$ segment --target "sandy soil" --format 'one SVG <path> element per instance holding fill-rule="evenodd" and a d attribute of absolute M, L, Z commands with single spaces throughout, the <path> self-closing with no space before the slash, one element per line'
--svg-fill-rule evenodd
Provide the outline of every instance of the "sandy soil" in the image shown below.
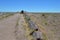
<path fill-rule="evenodd" d="M 25 30 L 23 29 L 23 26 L 21 24 L 24 23 L 23 15 L 20 15 L 20 14 L 14 14 L 13 16 L 10 16 L 11 17 L 5 18 L 6 19 L 0 20 L 0 40 L 27 40 L 25 36 Z M 17 23 L 19 23 L 17 24 Z M 17 25 L 17 26 L 16 26 Z M 18 28 L 18 29 L 17 29 Z"/>

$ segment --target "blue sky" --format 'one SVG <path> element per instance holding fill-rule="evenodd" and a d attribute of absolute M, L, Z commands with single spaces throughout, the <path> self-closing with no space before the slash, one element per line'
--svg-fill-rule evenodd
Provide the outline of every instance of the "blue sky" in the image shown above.
<path fill-rule="evenodd" d="M 60 12 L 60 0 L 0 0 L 0 12 L 14 12 L 23 10 L 31 12 Z"/>

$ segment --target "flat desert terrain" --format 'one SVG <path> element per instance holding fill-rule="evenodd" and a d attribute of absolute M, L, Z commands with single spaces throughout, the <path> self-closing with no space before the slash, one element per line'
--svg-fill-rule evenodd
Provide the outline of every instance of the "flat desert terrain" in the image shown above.
<path fill-rule="evenodd" d="M 47 36 L 48 40 L 60 40 L 60 14 L 58 13 L 33 13 L 29 14 L 31 13 L 27 14 L 30 16 L 31 20 L 35 22 L 40 28 L 41 26 L 41 28 L 45 33 Z"/>
<path fill-rule="evenodd" d="M 59 13 L 26 13 L 26 15 L 25 14 L 21 14 L 19 12 L 18 13 L 15 13 L 15 14 L 13 13 L 12 14 L 0 14 L 0 40 L 35 40 L 35 39 L 33 39 L 34 38 L 33 36 L 39 35 L 37 37 L 39 37 L 40 34 L 40 37 L 43 37 L 43 40 L 60 40 L 60 14 Z M 29 35 L 31 32 L 35 30 L 31 30 L 35 28 L 39 29 L 40 31 L 38 31 L 38 33 L 36 35 L 33 33 L 33 36 Z M 41 33 L 39 34 L 39 32 Z M 31 29 L 31 28 L 33 28 Z M 30 21 L 29 20 L 30 20 Z M 35 31 L 36 32 L 36 31 Z M 41 34 L 42 33 L 42 34 Z"/>

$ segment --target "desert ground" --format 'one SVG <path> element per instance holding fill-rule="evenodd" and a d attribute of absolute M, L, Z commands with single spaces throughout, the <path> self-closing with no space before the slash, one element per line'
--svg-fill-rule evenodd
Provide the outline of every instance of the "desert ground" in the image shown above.
<path fill-rule="evenodd" d="M 34 39 L 34 36 L 37 36 L 35 35 L 33 36 L 33 35 L 31 36 L 31 35 L 29 35 L 31 32 L 35 30 L 32 30 L 31 28 L 35 29 L 34 28 L 38 28 L 39 29 L 39 32 L 38 33 L 40 32 L 40 33 L 42 33 L 41 38 L 43 36 L 43 40 L 60 40 L 60 14 L 59 13 L 26 13 L 26 15 L 25 14 L 20 14 L 19 12 L 18 13 L 15 13 L 16 14 L 12 13 L 12 14 L 0 14 L 0 40 L 36 40 Z M 31 23 L 30 21 L 32 21 Z M 30 19 L 27 19 L 30 18 Z M 30 25 L 29 22 L 30 22 Z M 37 27 L 34 26 L 37 26 Z M 29 20 L 31 20 L 29 21 Z M 33 22 L 35 22 L 33 23 Z M 27 16 L 26 16 L 27 15 Z M 33 25 L 32 25 L 33 24 Z M 31 27 L 31 28 L 30 27 Z"/>
<path fill-rule="evenodd" d="M 6 18 L 6 17 L 1 20 L 0 21 L 0 40 L 27 40 L 27 38 L 25 36 L 25 31 L 22 24 L 24 23 L 24 20 L 23 15 L 21 15 L 17 13 L 18 14 L 15 14 Z"/>
<path fill-rule="evenodd" d="M 31 20 L 33 20 L 40 28 L 41 26 L 41 28 L 45 33 L 47 36 L 48 40 L 60 40 L 60 14 L 58 13 L 33 13 L 29 14 L 31 13 L 27 14 L 30 16 Z"/>

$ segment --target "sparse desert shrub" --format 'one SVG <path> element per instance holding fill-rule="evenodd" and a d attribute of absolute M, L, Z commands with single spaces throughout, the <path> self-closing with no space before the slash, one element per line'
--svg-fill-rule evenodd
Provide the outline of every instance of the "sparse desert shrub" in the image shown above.
<path fill-rule="evenodd" d="M 47 25 L 49 23 L 46 22 L 43 24 Z"/>
<path fill-rule="evenodd" d="M 48 17 L 44 14 L 41 15 L 45 18 L 46 18 Z"/>
<path fill-rule="evenodd" d="M 45 14 L 42 14 L 42 16 L 45 16 Z"/>
<path fill-rule="evenodd" d="M 24 14 L 24 13 L 23 9 L 20 13 L 23 14 Z"/>

